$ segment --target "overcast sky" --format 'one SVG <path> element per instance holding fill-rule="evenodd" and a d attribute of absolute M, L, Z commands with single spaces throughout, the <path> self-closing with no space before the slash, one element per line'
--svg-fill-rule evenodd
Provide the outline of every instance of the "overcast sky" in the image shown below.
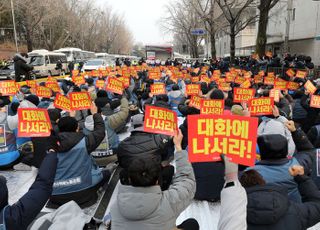
<path fill-rule="evenodd" d="M 171 36 L 163 36 L 160 30 L 158 23 L 161 16 L 165 15 L 165 11 L 164 6 L 171 1 L 168 0 L 98 0 L 100 5 L 107 4 L 124 16 L 129 27 L 133 35 L 136 42 L 142 42 L 145 44 L 164 44 L 170 41 Z"/>

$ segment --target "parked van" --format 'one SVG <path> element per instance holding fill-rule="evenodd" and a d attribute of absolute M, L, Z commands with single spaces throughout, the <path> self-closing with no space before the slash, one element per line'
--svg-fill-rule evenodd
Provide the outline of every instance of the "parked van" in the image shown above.
<path fill-rule="evenodd" d="M 78 48 L 68 47 L 64 47 L 66 48 L 61 48 L 57 50 L 52 51 L 58 53 L 64 53 L 67 57 L 67 61 L 69 62 L 73 61 L 78 62 L 83 62 L 90 59 L 95 58 L 95 53 L 90 51 L 84 51 Z"/>
<path fill-rule="evenodd" d="M 34 66 L 34 71 L 37 77 L 41 77 L 58 75 L 64 75 L 64 74 L 69 72 L 67 65 L 67 59 L 65 54 L 61 53 L 54 52 L 50 52 L 47 50 L 34 50 L 28 54 L 30 62 L 28 63 L 33 66 Z M 61 68 L 59 68 L 59 64 L 61 64 Z"/>

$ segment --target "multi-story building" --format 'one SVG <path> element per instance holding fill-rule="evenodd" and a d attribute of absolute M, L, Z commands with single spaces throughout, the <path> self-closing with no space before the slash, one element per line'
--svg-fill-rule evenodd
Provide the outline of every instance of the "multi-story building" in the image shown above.
<path fill-rule="evenodd" d="M 308 0 L 292 0 L 293 4 L 290 14 L 289 51 L 292 54 L 301 54 L 311 56 L 315 64 L 320 65 L 320 1 Z M 278 4 L 270 11 L 269 16 L 270 15 L 267 32 L 267 50 L 271 50 L 273 53 L 282 54 L 284 49 L 284 43 L 286 31 L 287 17 L 287 10 L 288 0 L 280 0 Z M 247 27 L 247 28 L 238 34 L 236 41 L 236 55 L 250 55 L 255 49 L 256 36 L 258 27 L 257 22 L 255 25 Z M 229 45 L 230 40 L 228 35 L 219 32 L 217 35 L 216 49 L 217 47 L 217 56 L 221 57 L 228 56 L 230 52 Z"/>

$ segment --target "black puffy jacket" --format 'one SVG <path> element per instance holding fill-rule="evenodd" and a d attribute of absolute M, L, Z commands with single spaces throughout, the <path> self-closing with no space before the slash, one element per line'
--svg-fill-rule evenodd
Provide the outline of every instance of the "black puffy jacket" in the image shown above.
<path fill-rule="evenodd" d="M 33 71 L 33 66 L 26 64 L 26 62 L 21 55 L 16 55 L 13 59 L 14 63 L 15 77 L 17 82 L 21 81 L 21 75 L 25 75 L 26 79 L 29 79 L 29 73 L 32 69 Z"/>
<path fill-rule="evenodd" d="M 169 136 L 157 134 L 153 134 L 140 131 L 133 131 L 130 137 L 127 138 L 120 143 L 117 150 L 115 151 L 117 155 L 120 166 L 124 168 L 128 168 L 133 159 L 139 157 L 143 157 L 151 154 L 154 158 L 160 162 L 166 159 L 168 155 L 168 149 L 173 146 L 172 142 Z"/>
<path fill-rule="evenodd" d="M 303 176 L 301 177 L 295 177 L 295 180 L 298 184 L 298 188 L 301 195 L 303 203 L 297 203 L 289 201 L 287 194 L 287 190 L 285 188 L 274 185 L 257 186 L 251 187 L 246 189 L 248 198 L 247 215 L 248 230 L 281 230 L 285 229 L 296 230 L 304 230 L 316 224 L 320 221 L 320 192 L 317 188 L 312 180 L 309 177 Z"/>

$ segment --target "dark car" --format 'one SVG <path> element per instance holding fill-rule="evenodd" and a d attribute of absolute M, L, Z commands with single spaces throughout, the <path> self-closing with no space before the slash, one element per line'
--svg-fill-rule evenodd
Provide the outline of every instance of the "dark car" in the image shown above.
<path fill-rule="evenodd" d="M 15 65 L 11 64 L 9 65 L 8 65 L 0 69 L 0 80 L 14 80 L 15 78 L 14 70 L 14 66 Z"/>

